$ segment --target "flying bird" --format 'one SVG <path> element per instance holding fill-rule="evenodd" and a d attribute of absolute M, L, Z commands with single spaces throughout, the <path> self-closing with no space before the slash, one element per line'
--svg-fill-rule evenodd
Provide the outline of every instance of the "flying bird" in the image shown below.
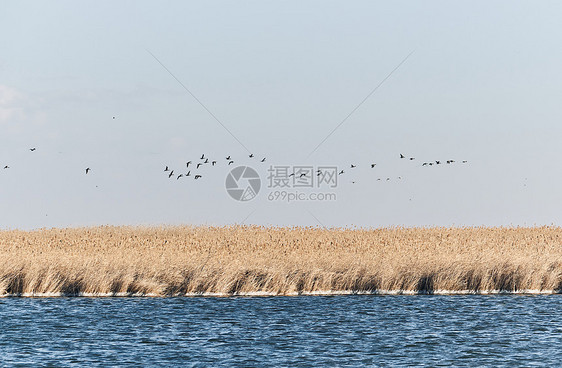
<path fill-rule="evenodd" d="M 170 178 L 174 175 L 173 172 L 175 171 L 172 170 L 168 176 Z"/>
<path fill-rule="evenodd" d="M 435 162 L 438 166 L 441 162 L 439 161 L 435 161 Z"/>
<path fill-rule="evenodd" d="M 190 171 L 187 171 L 189 172 L 185 175 L 187 176 L 191 176 Z"/>
<path fill-rule="evenodd" d="M 86 174 L 88 174 L 91 169 L 90 168 L 86 168 L 85 171 Z"/>
<path fill-rule="evenodd" d="M 204 162 L 205 164 L 209 162 L 208 159 L 208 157 Z"/>
<path fill-rule="evenodd" d="M 188 161 L 186 164 L 187 169 L 189 166 L 192 162 L 193 161 Z"/>
<path fill-rule="evenodd" d="M 351 163 L 351 168 L 355 168 L 357 166 L 352 164 Z"/>
<path fill-rule="evenodd" d="M 194 179 L 196 179 L 196 180 L 202 177 L 201 175 L 195 175 Z"/>
<path fill-rule="evenodd" d="M 200 159 L 202 160 L 205 159 L 204 155 L 203 153 Z"/>
<path fill-rule="evenodd" d="M 339 173 L 339 175 L 343 174 L 344 172 L 344 170 L 341 170 Z"/>
<path fill-rule="evenodd" d="M 114 116 L 112 117 L 113 121 L 116 117 Z"/>
<path fill-rule="evenodd" d="M 467 163 L 467 160 L 463 160 L 462 163 Z"/>
<path fill-rule="evenodd" d="M 421 165 L 423 166 L 427 166 L 428 164 L 429 163 L 425 162 Z"/>
<path fill-rule="evenodd" d="M 177 180 L 182 177 L 183 177 L 183 174 L 179 174 L 181 175 L 178 175 Z"/>
<path fill-rule="evenodd" d="M 410 157 L 409 160 L 415 160 L 415 158 L 414 157 Z"/>
<path fill-rule="evenodd" d="M 230 156 L 226 157 L 226 160 L 231 160 L 231 156 L 229 155 Z"/>
<path fill-rule="evenodd" d="M 249 158 L 253 158 L 254 156 L 255 155 L 251 154 L 250 153 Z"/>
<path fill-rule="evenodd" d="M 372 165 L 371 163 L 371 168 L 373 168 L 377 165 L 373 163 Z"/>
<path fill-rule="evenodd" d="M 261 162 L 265 162 L 266 158 L 264 157 L 261 161 Z"/>
<path fill-rule="evenodd" d="M 230 160 L 232 161 L 229 161 L 228 165 L 230 165 L 234 163 L 234 161 Z"/>
<path fill-rule="evenodd" d="M 9 166 L 7 165 L 3 167 L 5 168 L 3 169 L 9 169 Z"/>
<path fill-rule="evenodd" d="M 36 150 L 36 148 L 30 148 L 31 153 L 32 152 Z"/>
<path fill-rule="evenodd" d="M 212 166 L 214 166 L 217 162 L 218 161 L 212 161 Z"/>
<path fill-rule="evenodd" d="M 406 157 L 402 154 L 400 154 L 400 158 L 403 159 Z"/>
<path fill-rule="evenodd" d="M 165 171 L 169 171 L 169 167 L 167 166 L 166 166 L 164 171 L 167 172 Z"/>
<path fill-rule="evenodd" d="M 301 173 L 300 176 L 301 179 L 303 176 L 307 176 L 307 174 L 305 173 Z"/>
<path fill-rule="evenodd" d="M 204 164 L 202 163 L 198 163 L 197 165 L 197 169 L 199 169 L 200 166 Z"/>

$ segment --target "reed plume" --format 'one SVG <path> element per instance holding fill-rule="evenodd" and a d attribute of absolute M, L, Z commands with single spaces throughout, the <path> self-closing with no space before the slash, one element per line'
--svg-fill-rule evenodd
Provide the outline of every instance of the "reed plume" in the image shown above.
<path fill-rule="evenodd" d="M 121 227 L 104 226 L 89 228 L 0 231 L 0 295 L 147 295 L 160 296 L 193 295 L 286 295 L 334 293 L 439 293 L 539 292 L 558 293 L 562 288 L 562 229 L 557 227 L 512 228 L 422 228 L 334 229 L 243 226 L 221 227 Z"/>

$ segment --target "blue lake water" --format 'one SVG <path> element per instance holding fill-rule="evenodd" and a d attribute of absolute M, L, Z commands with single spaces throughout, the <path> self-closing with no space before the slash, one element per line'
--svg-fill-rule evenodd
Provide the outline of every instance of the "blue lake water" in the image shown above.
<path fill-rule="evenodd" d="M 82 367 L 87 366 L 112 367 L 137 366 L 216 367 L 281 367 L 440 366 L 480 366 L 501 367 L 562 366 L 562 296 L 497 295 L 441 296 L 365 296 L 338 296 L 199 298 L 0 298 L 0 366 Z"/>

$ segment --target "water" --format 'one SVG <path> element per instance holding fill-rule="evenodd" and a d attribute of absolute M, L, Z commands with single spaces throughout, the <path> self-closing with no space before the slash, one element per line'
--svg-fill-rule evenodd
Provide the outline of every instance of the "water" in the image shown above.
<path fill-rule="evenodd" d="M 111 367 L 138 366 L 216 367 L 407 366 L 481 366 L 500 367 L 559 366 L 562 361 L 562 296 L 471 295 L 467 296 L 374 296 L 209 298 L 0 298 L 0 366 L 80 367 L 85 366 Z"/>

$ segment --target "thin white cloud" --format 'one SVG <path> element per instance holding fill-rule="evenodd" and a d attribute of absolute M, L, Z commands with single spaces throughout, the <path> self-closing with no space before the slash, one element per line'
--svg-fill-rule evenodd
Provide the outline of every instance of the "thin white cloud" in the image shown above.
<path fill-rule="evenodd" d="M 25 111 L 24 106 L 26 98 L 25 98 L 24 94 L 13 88 L 4 85 L 0 85 L 0 124 L 8 123 L 19 120 L 25 118 Z"/>

